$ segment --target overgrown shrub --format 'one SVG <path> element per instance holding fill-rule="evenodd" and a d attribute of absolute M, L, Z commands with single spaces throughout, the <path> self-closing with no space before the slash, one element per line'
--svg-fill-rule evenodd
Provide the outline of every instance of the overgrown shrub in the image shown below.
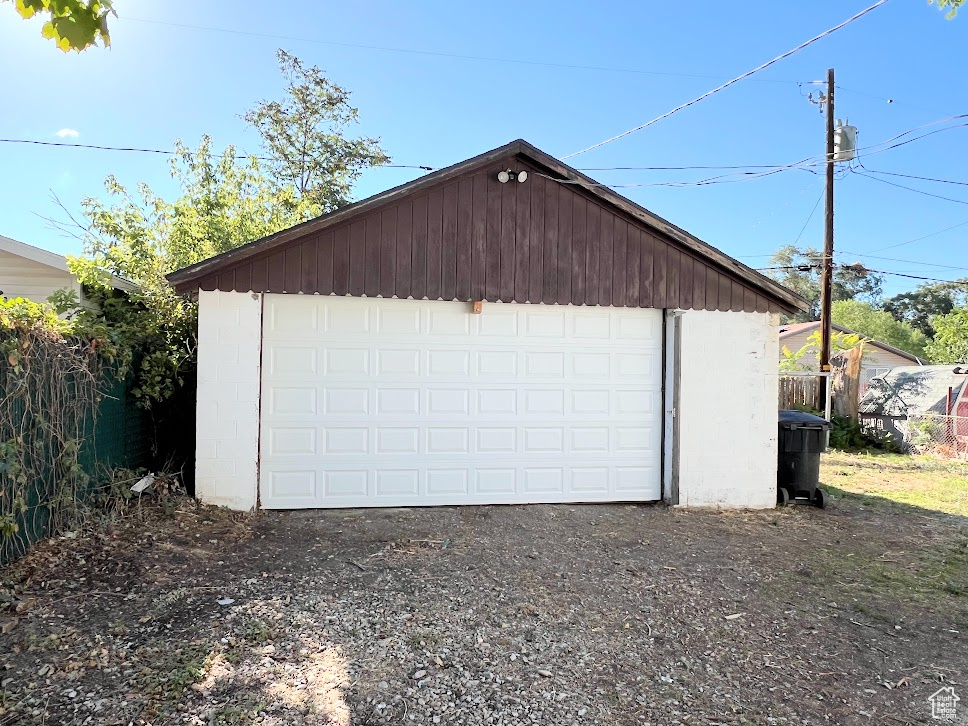
<path fill-rule="evenodd" d="M 888 435 L 879 435 L 866 429 L 858 422 L 848 417 L 834 415 L 831 422 L 832 426 L 830 436 L 830 447 L 836 449 L 844 451 L 854 451 L 873 448 L 896 453 L 900 450 L 893 438 Z"/>
<path fill-rule="evenodd" d="M 149 446 L 138 418 L 145 412 L 129 403 L 133 347 L 104 335 L 98 335 L 74 321 L 59 318 L 51 306 L 22 299 L 0 299 L 0 563 L 24 553 L 33 541 L 59 531 L 74 528 L 93 514 L 116 511 L 125 504 L 116 475 L 105 469 L 138 461 Z M 98 424 L 101 412 L 106 416 L 103 427 Z"/>
<path fill-rule="evenodd" d="M 0 552 L 6 552 L 12 539 L 20 540 L 21 528 L 26 525 L 31 531 L 26 534 L 60 528 L 69 522 L 91 479 L 80 461 L 83 442 L 90 434 L 100 400 L 105 361 L 103 341 L 96 339 L 85 340 L 73 337 L 70 323 L 59 319 L 49 307 L 21 299 L 0 300 Z"/>
<path fill-rule="evenodd" d="M 831 420 L 831 426 L 829 442 L 829 448 L 845 451 L 854 451 L 868 449 L 877 449 L 896 453 L 901 451 L 890 435 L 878 435 L 874 432 L 867 430 L 859 423 L 848 417 L 833 414 Z M 823 417 L 823 413 L 809 406 L 803 405 L 796 405 L 795 409 Z"/>

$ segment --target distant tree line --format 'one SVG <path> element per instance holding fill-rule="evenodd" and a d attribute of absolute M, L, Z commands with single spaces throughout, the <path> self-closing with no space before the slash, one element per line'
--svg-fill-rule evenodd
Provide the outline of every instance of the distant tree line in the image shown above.
<path fill-rule="evenodd" d="M 931 362 L 942 364 L 968 362 L 968 279 L 946 282 L 923 283 L 913 290 L 889 297 L 883 297 L 884 275 L 870 270 L 860 263 L 837 265 L 834 272 L 832 294 L 832 321 L 871 339 L 881 341 Z M 772 256 L 766 274 L 799 294 L 811 304 L 810 311 L 787 317 L 785 323 L 818 320 L 820 313 L 820 274 L 822 254 L 819 250 L 788 245 L 781 248 Z"/>

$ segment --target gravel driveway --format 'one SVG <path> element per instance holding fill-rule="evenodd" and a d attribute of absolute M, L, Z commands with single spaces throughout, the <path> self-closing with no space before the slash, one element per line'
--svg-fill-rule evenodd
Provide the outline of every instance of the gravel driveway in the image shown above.
<path fill-rule="evenodd" d="M 183 503 L 169 516 L 147 507 L 110 529 L 52 541 L 4 572 L 11 632 L 0 636 L 0 724 L 383 724 L 889 724 L 932 723 L 927 697 L 943 685 L 954 685 L 968 704 L 968 585 L 950 564 L 968 558 L 968 528 L 961 518 L 845 497 L 823 512 L 805 507 L 759 513 L 686 512 L 659 506 L 595 505 L 328 511 L 238 516 Z"/>

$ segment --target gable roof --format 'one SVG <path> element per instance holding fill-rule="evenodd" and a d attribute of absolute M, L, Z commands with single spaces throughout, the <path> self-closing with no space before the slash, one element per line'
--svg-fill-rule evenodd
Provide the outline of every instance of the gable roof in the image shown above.
<path fill-rule="evenodd" d="M 73 276 L 68 266 L 66 257 L 35 246 L 31 245 L 0 235 L 0 250 L 48 267 Z M 116 276 L 111 276 L 112 287 L 129 293 L 138 287 L 132 282 Z"/>
<path fill-rule="evenodd" d="M 329 213 L 171 273 L 167 278 L 179 292 L 186 292 L 210 284 L 218 284 L 218 276 L 240 266 L 244 261 L 260 259 L 349 223 L 395 203 L 402 203 L 436 187 L 480 172 L 500 161 L 512 158 L 534 165 L 528 173 L 551 180 L 562 187 L 567 187 L 608 211 L 657 236 L 683 254 L 722 273 L 728 287 L 730 279 L 742 288 L 733 292 L 733 297 L 760 296 L 770 303 L 756 308 L 791 311 L 808 309 L 808 303 L 794 292 L 718 250 L 696 237 L 524 141 L 519 139 L 506 145 Z M 380 265 L 380 254 L 367 255 L 366 263 Z M 745 309 L 754 307 L 749 302 L 739 307 L 734 303 L 718 309 Z M 296 289 L 270 289 L 268 284 L 265 291 L 296 293 Z M 290 272 L 295 276 L 301 275 L 297 264 Z M 509 223 L 513 233 L 513 218 Z"/>
<path fill-rule="evenodd" d="M 866 341 L 865 345 L 871 345 L 907 359 L 919 365 L 923 365 L 924 361 L 913 354 L 877 340 L 867 338 L 862 334 L 832 322 L 831 326 L 833 330 L 849 335 L 857 335 Z M 795 335 L 807 332 L 811 333 L 820 328 L 820 321 L 808 321 L 810 322 L 795 323 L 779 326 L 780 333 L 779 338 L 781 342 L 785 339 Z"/>

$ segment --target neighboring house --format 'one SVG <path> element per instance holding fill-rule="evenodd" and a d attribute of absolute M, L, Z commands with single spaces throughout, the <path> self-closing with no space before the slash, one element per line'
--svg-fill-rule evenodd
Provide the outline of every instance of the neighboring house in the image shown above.
<path fill-rule="evenodd" d="M 880 434 L 889 434 L 900 444 L 911 444 L 912 429 L 907 423 L 911 418 L 954 415 L 964 420 L 952 420 L 951 436 L 968 436 L 968 366 L 931 365 L 894 368 L 885 376 L 872 380 L 858 407 L 861 423 L 867 428 Z"/>
<path fill-rule="evenodd" d="M 169 280 L 179 292 L 197 294 L 199 302 L 196 493 L 205 501 L 238 509 L 666 500 L 688 506 L 773 507 L 776 500 L 778 315 L 808 308 L 803 298 L 521 140 L 171 274 Z"/>
<path fill-rule="evenodd" d="M 65 288 L 75 291 L 81 304 L 85 305 L 87 301 L 81 285 L 75 276 L 68 270 L 66 257 L 0 235 L 0 297 L 11 299 L 21 297 L 37 302 L 45 302 L 52 293 Z M 112 278 L 112 283 L 116 289 L 131 292 L 135 286 L 131 283 L 120 278 Z"/>
<path fill-rule="evenodd" d="M 882 376 L 895 367 L 915 365 L 923 365 L 923 361 L 912 354 L 876 340 L 865 340 L 861 362 L 860 395 L 864 394 L 869 383 L 873 378 Z M 794 353 L 807 345 L 810 337 L 820 329 L 820 321 L 797 323 L 780 326 L 780 358 L 781 363 L 785 358 L 783 351 L 784 347 Z M 837 332 L 865 337 L 859 333 L 834 323 L 831 328 Z M 815 358 L 809 361 L 805 358 L 800 362 L 815 368 L 820 362 Z"/>

